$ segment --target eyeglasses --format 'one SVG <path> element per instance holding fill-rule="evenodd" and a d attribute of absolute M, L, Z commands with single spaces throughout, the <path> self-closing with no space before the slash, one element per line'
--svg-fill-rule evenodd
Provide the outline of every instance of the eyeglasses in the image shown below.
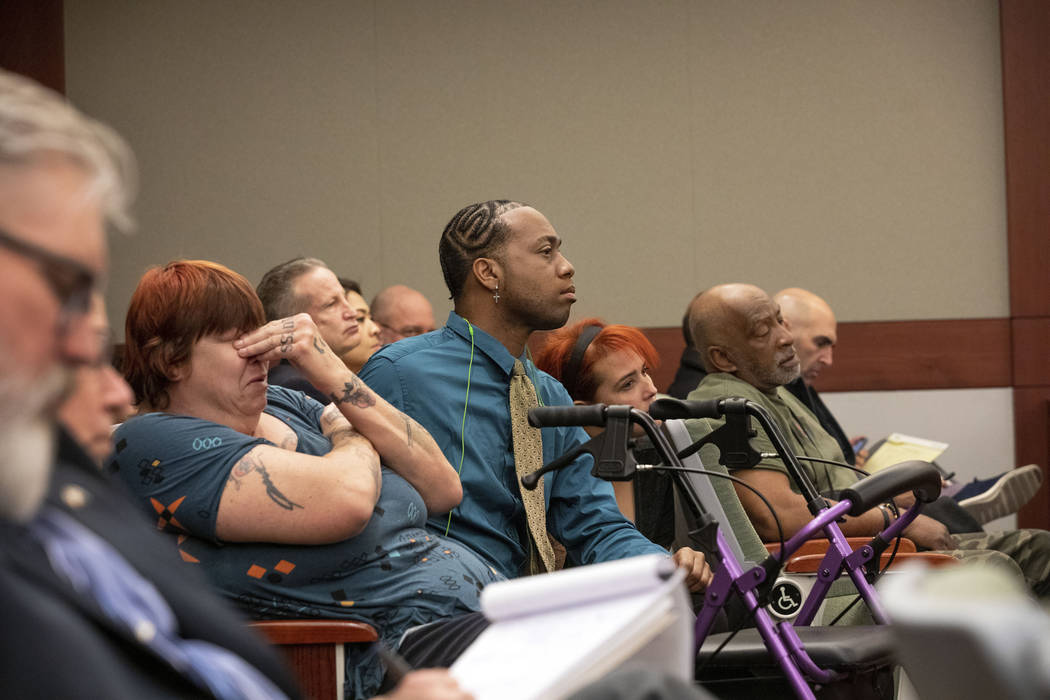
<path fill-rule="evenodd" d="M 396 334 L 402 337 L 414 337 L 431 331 L 433 328 L 425 328 L 418 326 L 409 326 L 398 328 L 385 324 L 377 322 L 379 326 L 388 330 L 392 331 Z"/>
<path fill-rule="evenodd" d="M 87 313 L 91 304 L 92 293 L 96 286 L 96 274 L 82 263 L 51 252 L 43 248 L 19 239 L 0 228 L 0 245 L 34 262 L 43 278 L 59 301 L 64 318 Z"/>

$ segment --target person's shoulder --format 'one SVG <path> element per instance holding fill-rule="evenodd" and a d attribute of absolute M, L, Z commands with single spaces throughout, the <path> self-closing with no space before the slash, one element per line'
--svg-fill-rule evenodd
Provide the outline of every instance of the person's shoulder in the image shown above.
<path fill-rule="evenodd" d="M 812 408 L 805 402 L 801 400 L 791 391 L 785 386 L 777 387 L 776 398 L 791 409 L 794 414 L 812 415 Z"/>
<path fill-rule="evenodd" d="M 298 390 L 279 385 L 271 385 L 267 387 L 267 405 L 279 407 L 287 411 L 291 411 L 299 413 L 306 413 L 309 408 L 315 404 L 320 404 L 315 399 Z"/>
<path fill-rule="evenodd" d="M 446 327 L 422 335 L 405 338 L 385 346 L 372 355 L 358 375 L 368 384 L 370 378 L 389 371 L 410 371 L 414 368 L 427 367 L 440 356 L 447 359 L 449 353 L 455 350 L 457 336 Z"/>
<path fill-rule="evenodd" d="M 373 357 L 388 360 L 395 363 L 418 354 L 434 350 L 453 341 L 455 335 L 445 327 L 431 332 L 412 337 L 404 338 L 381 348 Z"/>
<path fill-rule="evenodd" d="M 730 374 L 718 372 L 706 374 L 695 389 L 688 394 L 687 398 L 693 400 L 712 398 L 719 398 L 725 396 L 736 395 L 751 388 L 747 383 L 740 380 Z"/>
<path fill-rule="evenodd" d="M 534 372 L 533 380 L 538 387 L 545 395 L 545 401 L 546 405 L 568 405 L 573 403 L 572 399 L 568 392 L 564 387 L 561 382 L 548 373 L 532 365 Z"/>
<path fill-rule="evenodd" d="M 144 432 L 151 432 L 157 430 L 160 426 L 189 425 L 193 421 L 201 420 L 192 417 L 160 412 L 150 412 L 129 417 L 114 430 L 113 437 L 115 441 L 119 441 L 121 437 L 140 434 Z"/>

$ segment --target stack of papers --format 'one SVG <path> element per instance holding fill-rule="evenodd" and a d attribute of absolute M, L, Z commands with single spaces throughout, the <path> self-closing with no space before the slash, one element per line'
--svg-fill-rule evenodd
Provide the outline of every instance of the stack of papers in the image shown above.
<path fill-rule="evenodd" d="M 482 593 L 482 610 L 492 623 L 449 669 L 461 686 L 479 700 L 496 699 L 561 698 L 616 669 L 637 664 L 691 681 L 693 668 L 692 616 L 682 574 L 667 556 L 648 555 L 488 585 Z"/>

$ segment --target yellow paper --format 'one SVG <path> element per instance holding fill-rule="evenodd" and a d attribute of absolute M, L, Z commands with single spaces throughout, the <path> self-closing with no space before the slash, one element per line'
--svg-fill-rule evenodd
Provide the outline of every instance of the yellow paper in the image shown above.
<path fill-rule="evenodd" d="M 943 453 L 949 445 L 946 443 L 933 441 L 893 432 L 868 459 L 864 466 L 865 471 L 872 473 L 901 462 L 912 460 L 933 461 Z"/>

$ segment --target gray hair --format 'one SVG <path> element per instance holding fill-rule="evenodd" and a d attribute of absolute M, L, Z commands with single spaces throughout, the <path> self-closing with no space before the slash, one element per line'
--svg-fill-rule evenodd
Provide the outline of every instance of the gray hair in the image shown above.
<path fill-rule="evenodd" d="M 129 147 L 113 129 L 82 114 L 57 93 L 17 74 L 0 69 L 0 165 L 31 165 L 38 159 L 50 153 L 65 156 L 84 169 L 91 179 L 92 192 L 100 201 L 107 221 L 118 229 L 127 231 L 134 227 L 129 209 L 136 190 L 136 171 L 134 158 Z"/>
<path fill-rule="evenodd" d="M 320 259 L 308 257 L 298 257 L 273 267 L 265 273 L 256 289 L 257 294 L 262 302 L 267 321 L 288 317 L 305 310 L 307 304 L 294 292 L 294 283 L 296 279 L 316 268 L 331 269 Z"/>

